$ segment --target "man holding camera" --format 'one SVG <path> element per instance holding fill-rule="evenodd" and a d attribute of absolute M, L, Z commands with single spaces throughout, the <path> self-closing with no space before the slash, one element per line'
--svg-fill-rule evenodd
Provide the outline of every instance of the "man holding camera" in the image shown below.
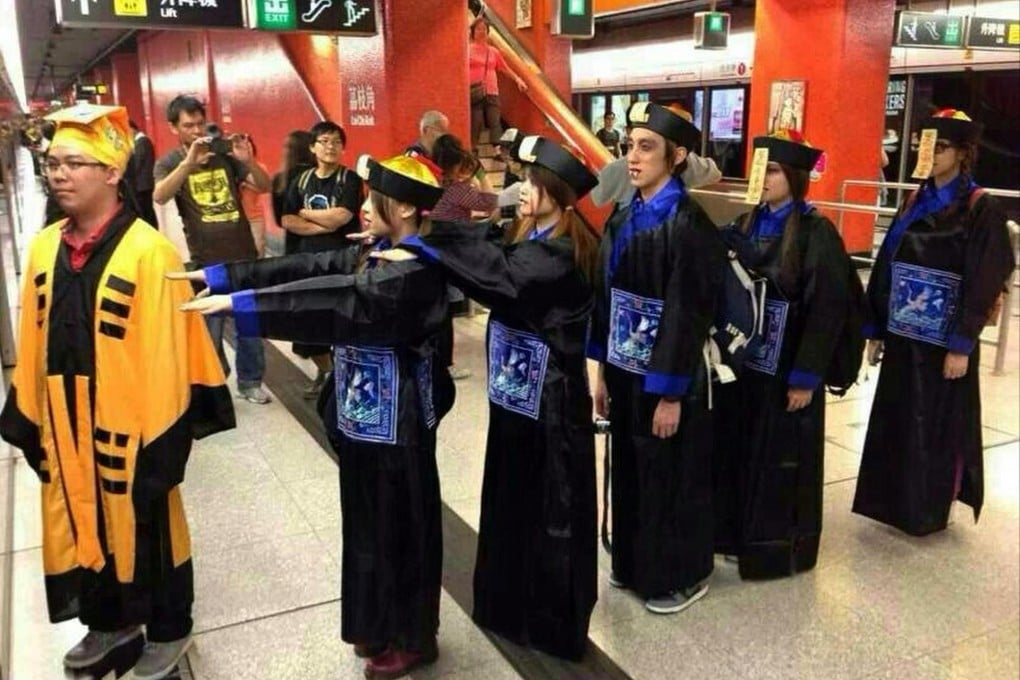
<path fill-rule="evenodd" d="M 179 138 L 180 146 L 160 159 L 155 166 L 154 202 L 162 205 L 174 198 L 181 217 L 191 257 L 190 267 L 203 267 L 221 263 L 256 259 L 258 255 L 248 220 L 240 199 L 240 187 L 245 181 L 264 193 L 270 190 L 271 180 L 258 163 L 253 163 L 251 143 L 247 138 L 224 139 L 221 129 L 213 124 L 207 124 L 205 108 L 197 98 L 180 94 L 167 105 L 167 119 L 173 133 Z M 256 404 L 267 404 L 271 399 L 261 386 L 264 369 L 264 352 L 261 339 L 237 337 L 236 344 L 237 383 L 241 398 Z M 225 373 L 229 374 L 230 369 L 223 350 L 223 317 L 205 317 Z"/>

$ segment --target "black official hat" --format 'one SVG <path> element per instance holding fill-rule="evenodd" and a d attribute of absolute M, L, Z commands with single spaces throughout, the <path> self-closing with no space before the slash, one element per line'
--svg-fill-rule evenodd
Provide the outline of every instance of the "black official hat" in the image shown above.
<path fill-rule="evenodd" d="M 542 166 L 555 174 L 573 189 L 579 199 L 592 190 L 598 183 L 597 177 L 576 157 L 558 144 L 546 138 L 534 135 L 521 138 L 515 154 L 520 162 Z"/>
<path fill-rule="evenodd" d="M 942 109 L 923 122 L 922 129 L 936 129 L 939 139 L 944 139 L 956 144 L 968 144 L 976 142 L 980 132 L 980 126 L 973 121 L 962 111 L 954 109 Z"/>
<path fill-rule="evenodd" d="M 646 128 L 689 150 L 700 148 L 700 131 L 688 120 L 678 113 L 664 106 L 649 102 L 636 102 L 628 109 L 627 120 L 631 128 Z"/>
<path fill-rule="evenodd" d="M 497 146 L 505 147 L 510 155 L 510 157 L 519 162 L 517 152 L 524 135 L 516 128 L 507 128 L 497 142 Z"/>
<path fill-rule="evenodd" d="M 422 210 L 432 210 L 441 198 L 443 191 L 429 168 L 419 161 L 409 156 L 397 156 L 378 163 L 366 154 L 359 156 L 356 166 L 356 173 L 366 181 L 370 188 L 396 200 L 412 205 Z"/>
<path fill-rule="evenodd" d="M 817 148 L 811 147 L 798 131 L 784 129 L 767 136 L 760 136 L 753 139 L 753 148 L 767 148 L 769 152 L 768 161 L 774 162 L 811 172 L 814 169 L 824 150 Z"/>

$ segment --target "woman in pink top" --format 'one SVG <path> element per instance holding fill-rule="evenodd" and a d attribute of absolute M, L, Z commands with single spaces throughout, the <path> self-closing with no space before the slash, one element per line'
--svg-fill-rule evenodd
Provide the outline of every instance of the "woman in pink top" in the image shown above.
<path fill-rule="evenodd" d="M 497 70 L 515 80 L 520 91 L 527 91 L 527 86 L 521 78 L 510 71 L 501 53 L 488 43 L 489 25 L 485 19 L 479 15 L 471 25 L 469 52 L 469 83 L 482 83 L 484 88 L 484 96 L 481 100 L 473 99 L 471 103 L 471 137 L 473 146 L 477 148 L 483 126 L 490 130 L 490 140 L 494 142 L 502 136 Z"/>

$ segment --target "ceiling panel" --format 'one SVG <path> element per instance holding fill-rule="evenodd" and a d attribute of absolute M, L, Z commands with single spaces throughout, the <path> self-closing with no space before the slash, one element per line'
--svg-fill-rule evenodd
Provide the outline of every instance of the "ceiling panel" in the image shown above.
<path fill-rule="evenodd" d="M 131 32 L 118 29 L 61 28 L 56 26 L 54 3 L 48 0 L 16 0 L 22 54 L 27 93 L 30 99 L 50 100 L 62 93 L 85 68 L 109 51 L 111 47 L 123 42 Z"/>

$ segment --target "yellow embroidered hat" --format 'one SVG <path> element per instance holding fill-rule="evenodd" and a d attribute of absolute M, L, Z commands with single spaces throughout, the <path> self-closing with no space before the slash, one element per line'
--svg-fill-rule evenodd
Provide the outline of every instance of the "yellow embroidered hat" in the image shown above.
<path fill-rule="evenodd" d="M 131 155 L 133 146 L 133 136 L 130 129 L 127 109 L 119 106 L 103 106 L 88 104 L 81 104 L 57 111 L 45 117 L 54 122 L 57 127 L 50 147 L 68 147 L 93 157 L 99 162 L 112 167 L 117 167 L 123 172 L 127 165 Z"/>

